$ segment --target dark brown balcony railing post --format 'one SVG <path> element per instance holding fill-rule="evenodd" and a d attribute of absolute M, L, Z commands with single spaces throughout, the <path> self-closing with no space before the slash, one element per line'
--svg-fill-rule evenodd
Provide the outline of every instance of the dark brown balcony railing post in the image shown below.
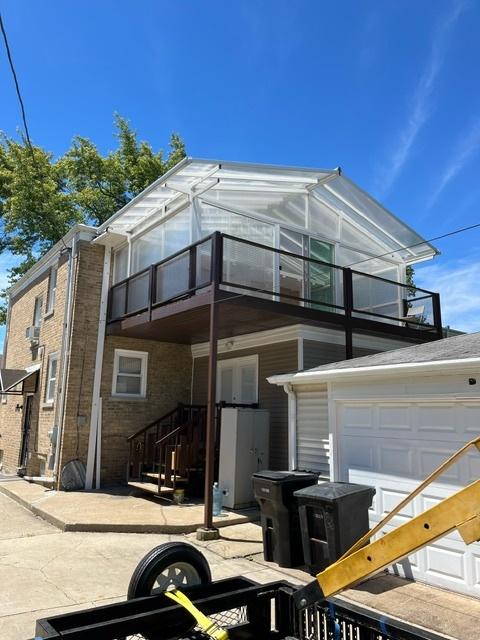
<path fill-rule="evenodd" d="M 155 276 L 156 270 L 154 265 L 152 264 L 149 269 L 148 282 L 148 306 L 149 318 L 151 321 L 152 307 L 155 301 L 154 299 L 155 293 Z"/>
<path fill-rule="evenodd" d="M 432 296 L 433 320 L 439 338 L 443 338 L 443 332 L 441 315 L 440 296 L 438 293 L 433 293 Z"/>
<path fill-rule="evenodd" d="M 216 387 L 218 333 L 218 306 L 216 302 L 219 285 L 221 281 L 222 267 L 222 247 L 223 239 L 221 233 L 217 232 L 212 237 L 211 285 L 209 340 L 208 385 L 207 419 L 206 430 L 206 446 L 204 508 L 204 529 L 197 532 L 198 539 L 211 539 L 218 536 L 218 531 L 213 526 L 213 496 L 212 489 L 214 480 L 215 460 L 215 421 Z"/>
<path fill-rule="evenodd" d="M 352 312 L 354 304 L 353 295 L 353 284 L 352 271 L 348 268 L 343 268 L 343 291 L 345 315 L 345 345 L 346 359 L 350 359 L 353 358 L 353 342 L 352 319 Z"/>
<path fill-rule="evenodd" d="M 196 288 L 197 277 L 196 273 L 197 261 L 197 245 L 193 245 L 189 251 L 189 282 L 188 286 L 191 291 Z"/>

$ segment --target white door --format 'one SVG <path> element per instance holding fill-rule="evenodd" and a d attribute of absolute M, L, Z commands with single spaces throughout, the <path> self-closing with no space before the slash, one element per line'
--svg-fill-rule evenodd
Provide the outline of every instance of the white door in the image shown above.
<path fill-rule="evenodd" d="M 252 404 L 258 402 L 258 355 L 241 358 L 236 358 L 219 361 L 217 367 L 217 402 L 225 402 L 229 404 Z"/>
<path fill-rule="evenodd" d="M 338 432 L 338 479 L 373 486 L 377 489 L 370 518 L 372 526 L 389 512 L 443 461 L 468 441 L 480 433 L 480 403 L 460 400 L 403 402 L 394 400 L 378 402 L 366 401 L 338 403 L 336 409 Z M 393 569 L 400 574 L 458 592 L 480 597 L 480 543 L 466 546 L 458 534 L 454 532 L 414 554 Z M 431 485 L 386 526 L 385 531 L 418 515 L 455 491 L 480 477 L 480 453 L 472 451 Z"/>

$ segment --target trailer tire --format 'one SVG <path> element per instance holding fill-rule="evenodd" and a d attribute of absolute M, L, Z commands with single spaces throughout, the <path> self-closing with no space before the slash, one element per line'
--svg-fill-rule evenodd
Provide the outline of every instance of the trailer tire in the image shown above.
<path fill-rule="evenodd" d="M 191 545 L 181 542 L 170 542 L 158 546 L 154 548 L 144 556 L 135 569 L 130 580 L 126 598 L 131 599 L 153 595 L 164 591 L 171 584 L 178 586 L 190 586 L 196 584 L 207 584 L 212 581 L 210 569 L 207 561 L 201 552 Z"/>

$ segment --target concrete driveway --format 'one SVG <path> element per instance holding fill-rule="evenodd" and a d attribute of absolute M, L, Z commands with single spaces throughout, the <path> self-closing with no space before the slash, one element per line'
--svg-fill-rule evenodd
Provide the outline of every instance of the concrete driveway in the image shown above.
<path fill-rule="evenodd" d="M 172 540 L 186 540 L 183 535 L 101 533 L 62 532 L 5 496 L 0 495 L 0 638 L 4 640 L 25 640 L 34 637 L 36 619 L 74 610 L 106 604 L 124 599 L 132 572 L 143 555 L 156 545 Z M 211 544 L 201 548 L 208 560 L 215 580 L 241 574 L 263 582 L 284 578 L 279 572 L 242 557 L 248 553 L 255 554 L 261 550 L 258 525 L 250 524 L 247 532 L 236 530 L 235 526 L 228 528 L 233 541 L 221 540 L 217 552 L 211 551 Z"/>
<path fill-rule="evenodd" d="M 243 575 L 262 583 L 285 579 L 297 584 L 312 579 L 305 573 L 295 569 L 277 569 L 276 565 L 263 561 L 260 527 L 253 523 L 229 526 L 221 530 L 221 540 L 202 543 L 196 541 L 195 534 L 159 534 L 64 532 L 49 524 L 6 496 L 0 494 L 0 640 L 25 640 L 33 638 L 37 619 L 75 610 L 107 604 L 124 599 L 132 572 L 142 556 L 155 546 L 167 541 L 185 540 L 200 548 L 209 562 L 214 579 Z M 383 575 L 369 580 L 341 595 L 346 600 L 429 629 L 450 640 L 478 640 L 480 621 L 480 601 L 395 577 Z"/>

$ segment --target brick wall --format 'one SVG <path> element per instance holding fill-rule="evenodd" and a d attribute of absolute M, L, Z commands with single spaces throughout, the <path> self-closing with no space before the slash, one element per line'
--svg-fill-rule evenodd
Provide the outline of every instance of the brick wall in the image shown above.
<path fill-rule="evenodd" d="M 68 275 L 68 258 L 66 254 L 60 258 L 58 267 L 56 301 L 53 313 L 45 315 L 47 300 L 49 269 L 42 274 L 24 290 L 11 300 L 8 343 L 4 367 L 22 369 L 37 364 L 41 365 L 39 373 L 38 390 L 34 397 L 32 411 L 29 444 L 29 458 L 27 472 L 34 475 L 39 474 L 41 462 L 46 462 L 51 447 L 48 431 L 52 429 L 54 422 L 55 405 L 46 405 L 44 401 L 49 353 L 60 352 L 61 346 L 65 304 L 66 283 Z M 18 465 L 22 429 L 24 400 L 22 396 L 9 396 L 0 405 L 0 447 L 4 452 L 4 470 L 15 471 Z M 30 341 L 25 338 L 25 331 L 33 322 L 35 299 L 39 296 L 43 296 L 43 316 L 38 347 L 33 349 Z"/>
<path fill-rule="evenodd" d="M 171 410 L 180 402 L 189 403 L 192 366 L 190 346 L 146 340 L 107 336 L 105 344 L 101 391 L 103 401 L 102 424 L 102 484 L 125 482 L 128 451 L 126 437 Z M 148 352 L 147 391 L 145 399 L 126 399 L 112 396 L 113 367 L 115 349 L 124 349 Z"/>

